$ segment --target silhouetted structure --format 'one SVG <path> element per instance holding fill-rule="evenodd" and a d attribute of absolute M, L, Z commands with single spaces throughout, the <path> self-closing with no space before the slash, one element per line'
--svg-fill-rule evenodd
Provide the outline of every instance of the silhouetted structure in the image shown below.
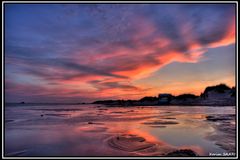
<path fill-rule="evenodd" d="M 225 93 L 226 90 L 230 90 L 231 88 L 224 84 L 220 84 L 215 86 L 210 86 L 205 89 L 204 94 L 210 91 L 214 91 L 220 93 Z"/>
<path fill-rule="evenodd" d="M 158 97 L 158 103 L 159 105 L 163 105 L 170 104 L 171 99 L 172 101 L 173 96 L 170 94 L 165 93 L 163 94 L 159 94 Z"/>
<path fill-rule="evenodd" d="M 185 105 L 190 106 L 194 105 L 219 106 L 225 106 L 229 105 L 233 106 L 236 105 L 236 88 L 234 87 L 231 88 L 224 84 L 218 84 L 220 85 L 206 87 L 206 88 L 203 93 L 199 96 L 192 94 L 183 94 L 176 96 L 172 96 L 174 95 L 166 93 L 162 94 L 159 94 L 158 97 L 152 97 L 150 96 L 144 97 L 138 100 L 111 100 L 95 101 L 94 104 L 103 104 L 113 106 L 146 106 L 167 105 Z"/>
<path fill-rule="evenodd" d="M 180 95 L 175 97 L 176 99 L 181 100 L 194 99 L 199 97 L 193 94 L 182 94 Z"/>

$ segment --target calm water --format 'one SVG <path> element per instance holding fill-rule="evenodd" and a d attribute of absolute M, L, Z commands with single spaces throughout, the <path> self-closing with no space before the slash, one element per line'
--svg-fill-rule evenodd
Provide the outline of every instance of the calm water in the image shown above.
<path fill-rule="evenodd" d="M 136 135 L 144 138 L 148 141 L 157 144 L 166 148 L 176 148 L 174 149 L 188 148 L 193 150 L 198 154 L 202 156 L 208 156 L 210 152 L 215 152 L 222 153 L 227 151 L 214 143 L 216 141 L 208 140 L 207 135 L 217 132 L 212 122 L 206 121 L 206 116 L 210 114 L 235 114 L 235 107 L 210 107 L 202 106 L 198 107 L 172 106 L 124 107 L 108 107 L 96 105 L 36 105 L 15 106 L 5 106 L 5 154 L 11 156 L 131 156 L 140 155 L 138 153 L 119 150 L 108 145 L 107 141 L 110 137 L 118 135 L 127 134 Z M 158 120 L 166 122 L 177 122 L 172 124 L 155 124 Z M 150 151 L 141 155 L 145 155 L 150 156 L 155 154 Z"/>

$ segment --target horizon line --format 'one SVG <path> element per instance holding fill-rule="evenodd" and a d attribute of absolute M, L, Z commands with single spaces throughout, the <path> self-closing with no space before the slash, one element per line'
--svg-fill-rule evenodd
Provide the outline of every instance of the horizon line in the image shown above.
<path fill-rule="evenodd" d="M 75 104 L 79 105 L 84 104 L 91 104 L 97 101 L 104 101 L 111 100 L 115 101 L 117 100 L 130 101 L 128 100 L 133 101 L 137 101 L 145 97 L 158 97 L 156 96 L 145 96 L 139 99 L 102 99 L 98 100 L 100 99 L 90 102 L 28 102 L 24 101 L 16 102 L 3 102 L 6 104 Z M 198 97 L 200 97 L 202 93 L 200 95 L 196 95 L 192 93 L 184 93 L 177 95 L 176 95 L 169 93 L 162 92 L 157 95 L 162 94 L 170 94 L 174 96 L 178 96 L 186 94 L 190 94 L 194 95 Z M 236 89 L 236 84 L 235 86 L 231 86 L 231 87 L 224 83 L 218 83 L 220 84 L 210 86 L 206 86 L 205 89 L 208 87 L 218 86 L 219 85 L 223 84 L 232 89 L 233 88 L 235 87 Z"/>

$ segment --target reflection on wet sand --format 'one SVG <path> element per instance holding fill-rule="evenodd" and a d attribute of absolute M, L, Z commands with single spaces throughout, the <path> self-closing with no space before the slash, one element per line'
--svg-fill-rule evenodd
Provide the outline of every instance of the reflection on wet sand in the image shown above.
<path fill-rule="evenodd" d="M 206 117 L 206 120 L 211 122 L 214 124 L 212 124 L 215 129 L 218 132 L 211 132 L 205 137 L 211 140 L 216 142 L 216 145 L 218 145 L 222 148 L 226 150 L 230 153 L 235 153 L 236 146 L 235 143 L 236 134 L 235 123 L 234 124 L 236 116 L 235 114 L 217 114 L 213 115 L 210 115 Z"/>
<path fill-rule="evenodd" d="M 227 129 L 225 125 L 218 125 L 214 122 L 206 119 L 210 112 L 213 114 L 224 113 L 233 115 L 235 111 L 233 107 L 182 107 L 172 106 L 154 107 L 150 106 L 142 107 L 111 107 L 88 105 L 72 106 L 35 106 L 30 109 L 30 107 L 6 107 L 5 132 L 6 150 L 6 155 L 13 156 L 177 156 L 175 155 L 184 156 L 208 156 L 209 152 L 223 152 L 228 151 L 235 152 L 235 146 L 234 142 L 235 138 L 235 118 L 224 118 L 224 124 L 230 124 Z M 211 115 L 210 120 L 216 119 L 215 115 Z M 222 144 L 226 142 L 232 144 L 227 146 Z M 227 133 L 221 130 L 227 130 Z"/>

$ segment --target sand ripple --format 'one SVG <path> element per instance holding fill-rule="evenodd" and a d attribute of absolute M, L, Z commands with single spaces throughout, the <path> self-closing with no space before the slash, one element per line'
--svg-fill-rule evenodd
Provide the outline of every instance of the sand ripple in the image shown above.
<path fill-rule="evenodd" d="M 113 148 L 125 151 L 131 152 L 138 151 L 150 148 L 151 147 L 155 146 L 155 144 L 148 142 L 146 142 L 144 138 L 136 136 L 137 135 L 119 135 L 121 136 L 116 136 L 109 139 L 108 142 L 109 146 L 113 147 Z"/>

